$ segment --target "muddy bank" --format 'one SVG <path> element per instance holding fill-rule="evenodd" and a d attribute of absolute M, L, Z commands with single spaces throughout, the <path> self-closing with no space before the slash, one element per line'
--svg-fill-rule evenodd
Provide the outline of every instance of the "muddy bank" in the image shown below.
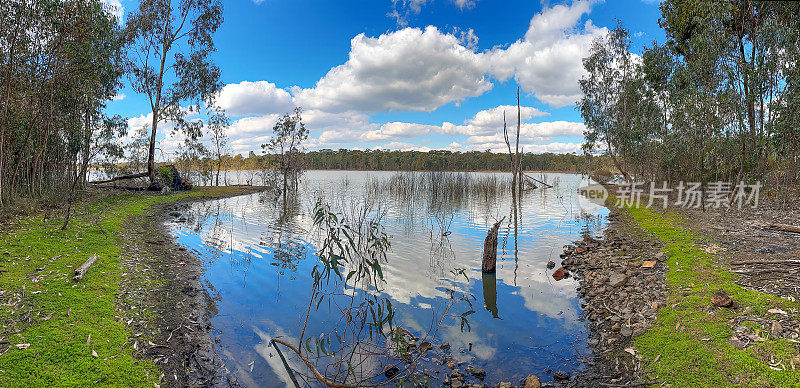
<path fill-rule="evenodd" d="M 162 368 L 160 386 L 197 387 L 237 385 L 230 378 L 214 348 L 214 344 L 211 338 L 209 318 L 215 314 L 214 299 L 200 283 L 203 269 L 200 260 L 193 254 L 177 244 L 163 223 L 167 220 L 184 217 L 190 202 L 249 194 L 262 189 L 254 187 L 236 187 L 210 192 L 205 195 L 153 207 L 142 216 L 127 219 L 119 236 L 123 250 L 123 278 L 117 304 L 122 320 L 128 325 L 132 333 L 131 341 L 138 357 L 151 359 Z"/>

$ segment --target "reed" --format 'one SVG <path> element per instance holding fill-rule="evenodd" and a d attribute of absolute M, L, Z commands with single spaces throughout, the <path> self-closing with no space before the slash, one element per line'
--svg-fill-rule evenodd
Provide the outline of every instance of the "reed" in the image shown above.
<path fill-rule="evenodd" d="M 402 200 L 411 202 L 417 199 L 429 199 L 431 204 L 440 203 L 459 203 L 471 197 L 493 198 L 508 192 L 511 187 L 511 177 L 505 174 L 497 174 L 479 175 L 463 172 L 397 172 L 388 179 L 382 181 L 375 179 L 369 179 L 367 183 L 368 191 L 372 193 L 388 193 Z"/>

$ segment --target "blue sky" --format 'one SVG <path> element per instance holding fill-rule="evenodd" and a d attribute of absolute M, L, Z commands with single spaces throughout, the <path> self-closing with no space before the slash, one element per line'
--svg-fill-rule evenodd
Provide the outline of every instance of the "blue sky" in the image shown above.
<path fill-rule="evenodd" d="M 579 97 L 578 81 L 582 74 L 581 62 L 592 40 L 614 26 L 618 17 L 633 34 L 633 51 L 639 53 L 645 44 L 665 39 L 658 25 L 658 2 L 648 1 L 565 1 L 415 0 L 329 1 L 295 0 L 225 1 L 224 22 L 216 37 L 215 61 L 221 68 L 224 87 L 217 102 L 235 119 L 229 131 L 231 153 L 260 152 L 260 145 L 269 138 L 275 119 L 295 106 L 304 107 L 304 120 L 311 132 L 307 148 L 413 149 L 502 150 L 502 113 L 507 112 L 510 125 L 516 125 L 515 93 L 518 85 L 522 88 L 523 123 L 522 144 L 527 152 L 578 152 L 584 125 L 574 104 Z M 109 112 L 128 116 L 132 131 L 149 122 L 147 100 L 126 87 L 117 100 L 109 103 Z M 179 134 L 170 134 L 168 123 L 158 138 L 167 158 L 182 139 Z M 136 1 L 121 1 L 123 16 L 137 7 Z"/>

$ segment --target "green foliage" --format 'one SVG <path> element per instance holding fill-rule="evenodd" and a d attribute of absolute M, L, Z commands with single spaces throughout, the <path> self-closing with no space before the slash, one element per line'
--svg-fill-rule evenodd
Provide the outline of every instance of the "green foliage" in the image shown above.
<path fill-rule="evenodd" d="M 274 185 L 280 188 L 285 201 L 287 192 L 296 190 L 299 178 L 302 174 L 304 167 L 304 149 L 303 142 L 307 140 L 309 132 L 302 120 L 302 108 L 294 108 L 293 114 L 286 114 L 278 119 L 273 128 L 273 135 L 269 142 L 261 145 L 263 152 L 271 154 L 270 160 L 275 164 L 271 166 L 273 171 L 281 175 L 275 178 L 283 183 Z M 266 169 L 270 167 L 264 163 L 262 168 Z"/>
<path fill-rule="evenodd" d="M 791 2 L 729 2 L 668 0 L 661 2 L 661 27 L 665 30 L 667 42 L 644 48 L 641 59 L 634 60 L 627 31 L 620 25 L 592 45 L 590 54 L 583 62 L 588 75 L 580 81 L 583 94 L 581 112 L 587 126 L 585 149 L 590 150 L 604 149 L 613 157 L 618 171 L 629 171 L 639 179 L 661 178 L 701 181 L 716 180 L 763 179 L 766 174 L 778 170 L 788 175 L 793 183 L 800 181 L 797 158 L 800 153 L 800 135 L 797 129 L 800 113 L 796 106 L 800 89 L 800 23 L 797 18 L 800 4 Z"/>
<path fill-rule="evenodd" d="M 198 120 L 186 120 L 187 114 L 200 110 L 202 106 L 213 107 L 217 92 L 221 89 L 220 70 L 211 59 L 211 54 L 215 51 L 213 36 L 222 23 L 222 2 L 218 0 L 199 0 L 175 2 L 168 0 L 143 0 L 136 11 L 130 14 L 124 32 L 125 39 L 131 52 L 125 63 L 132 89 L 148 96 L 152 110 L 150 129 L 147 166 L 151 181 L 155 180 L 155 140 L 159 123 L 169 121 L 174 122 L 176 131 L 181 131 L 186 137 L 185 147 L 192 152 L 202 153 L 203 149 L 198 141 L 202 134 L 203 122 Z M 188 110 L 181 105 L 189 104 Z"/>
<path fill-rule="evenodd" d="M 157 173 L 158 179 L 161 184 L 166 187 L 171 187 L 174 180 L 173 170 L 172 166 L 159 166 L 157 169 Z"/>
<path fill-rule="evenodd" d="M 508 154 L 476 151 L 460 152 L 437 150 L 427 152 L 415 151 L 359 150 L 338 149 L 340 150 L 323 149 L 323 150 L 305 152 L 303 159 L 305 169 L 328 170 L 439 171 L 504 171 L 508 169 Z M 521 161 L 524 170 L 577 172 L 584 171 L 588 161 L 583 155 L 546 153 L 542 154 L 522 154 Z M 276 163 L 272 155 L 261 156 L 253 154 L 245 157 L 240 155 L 224 157 L 234 169 L 260 169 L 262 165 L 269 165 Z M 602 164 L 607 163 L 605 159 L 599 157 L 597 163 Z"/>
<path fill-rule="evenodd" d="M 456 301 L 465 300 L 471 305 L 469 297 L 455 298 L 455 288 L 447 290 L 454 296 L 439 317 L 434 316 L 433 320 L 439 323 L 421 338 L 417 338 L 409 330 L 396 325 L 396 312 L 390 298 L 380 293 L 384 280 L 382 265 L 387 261 L 386 252 L 391 248 L 389 237 L 381 224 L 382 212 L 366 202 L 352 208 L 335 211 L 319 198 L 313 208 L 313 224 L 320 236 L 319 261 L 312 270 L 313 282 L 312 293 L 297 347 L 282 341 L 316 371 L 306 377 L 331 386 L 342 384 L 349 386 L 378 386 L 427 381 L 427 377 L 416 369 L 418 362 L 431 347 L 431 343 L 440 324 Z M 305 330 L 309 317 L 327 302 L 330 325 L 323 334 L 305 336 Z M 375 358 L 386 370 L 393 369 L 397 372 L 389 375 L 357 361 L 366 357 Z M 475 312 L 471 309 L 459 316 L 462 327 L 469 328 L 468 316 Z M 460 274 L 466 276 L 462 269 Z"/>
<path fill-rule="evenodd" d="M 106 102 L 114 97 L 120 87 L 122 48 L 119 23 L 111 9 L 99 0 L 60 0 L 56 1 L 5 1 L 0 3 L 0 17 L 7 22 L 0 29 L 0 68 L 4 69 L 0 78 L 3 88 L 0 97 L 0 207 L 12 197 L 24 196 L 36 199 L 54 194 L 61 196 L 76 182 L 84 181 L 89 162 L 99 155 L 114 157 L 119 151 L 111 139 L 124 131 L 121 118 L 108 118 L 102 112 Z"/>

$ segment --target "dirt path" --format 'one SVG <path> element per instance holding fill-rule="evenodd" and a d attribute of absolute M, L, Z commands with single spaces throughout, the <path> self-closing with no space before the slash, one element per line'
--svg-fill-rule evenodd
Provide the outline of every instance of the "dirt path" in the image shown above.
<path fill-rule="evenodd" d="M 727 263 L 733 271 L 742 276 L 737 283 L 750 288 L 780 296 L 797 298 L 800 294 L 800 234 L 770 229 L 766 226 L 772 223 L 780 223 L 800 226 L 800 209 L 780 207 L 771 203 L 762 204 L 756 209 L 745 209 L 741 211 L 734 209 L 710 209 L 706 212 L 694 210 L 683 212 L 692 228 L 710 236 L 727 252 L 730 259 Z"/>

